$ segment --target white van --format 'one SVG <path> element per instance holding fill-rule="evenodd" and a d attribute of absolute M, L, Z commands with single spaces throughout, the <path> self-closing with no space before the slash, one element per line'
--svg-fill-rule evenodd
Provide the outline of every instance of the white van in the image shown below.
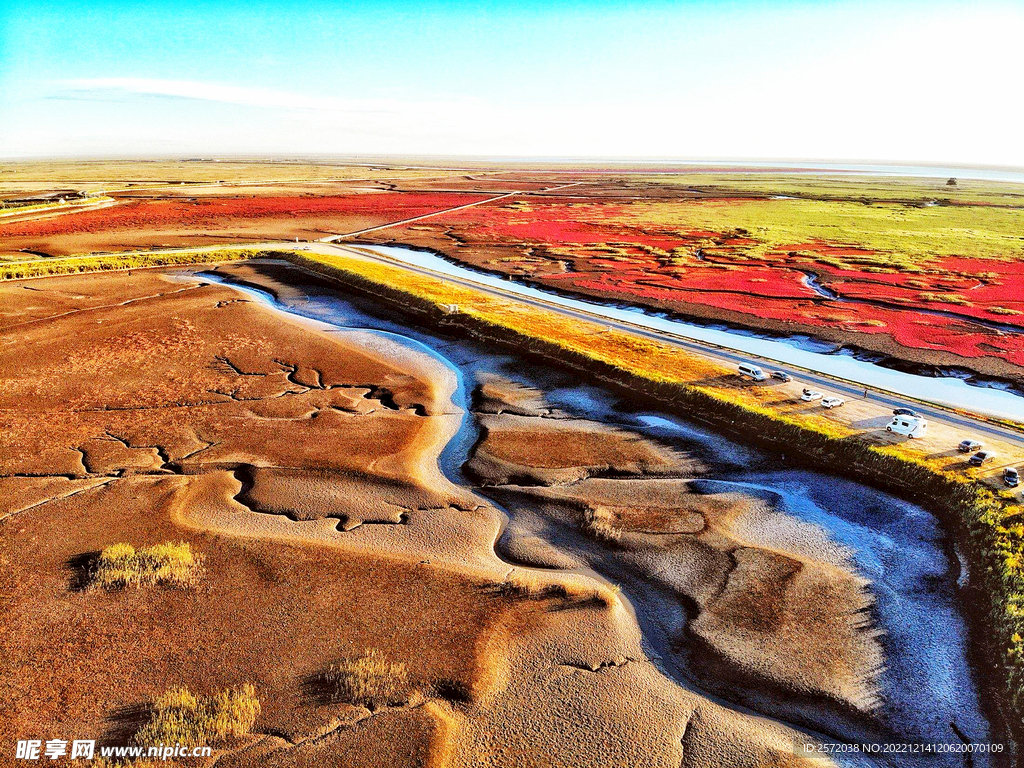
<path fill-rule="evenodd" d="M 765 381 L 770 377 L 759 367 L 749 364 L 740 364 L 738 367 L 739 372 L 744 375 L 748 376 L 755 381 Z"/>
<path fill-rule="evenodd" d="M 898 415 L 893 418 L 886 428 L 887 431 L 907 436 L 910 439 L 922 437 L 926 434 L 927 423 L 923 418 L 903 415 Z"/>

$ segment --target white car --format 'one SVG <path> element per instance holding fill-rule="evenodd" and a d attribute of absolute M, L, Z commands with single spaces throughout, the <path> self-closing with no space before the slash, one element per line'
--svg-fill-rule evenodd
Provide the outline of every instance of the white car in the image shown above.
<path fill-rule="evenodd" d="M 800 399 L 806 402 L 810 402 L 822 399 L 823 396 L 822 393 L 807 389 L 804 389 Z"/>
<path fill-rule="evenodd" d="M 753 380 L 757 382 L 768 380 L 769 376 L 759 367 L 746 363 L 738 365 L 738 369 L 741 374 L 749 377 Z"/>
<path fill-rule="evenodd" d="M 926 434 L 927 426 L 927 421 L 919 416 L 896 415 L 886 427 L 886 431 L 906 436 L 911 439 L 922 437 Z M 977 444 L 980 449 L 980 442 Z"/>
<path fill-rule="evenodd" d="M 833 396 L 829 396 L 822 399 L 822 405 L 826 408 L 830 409 L 841 406 L 846 402 L 841 398 Z"/>

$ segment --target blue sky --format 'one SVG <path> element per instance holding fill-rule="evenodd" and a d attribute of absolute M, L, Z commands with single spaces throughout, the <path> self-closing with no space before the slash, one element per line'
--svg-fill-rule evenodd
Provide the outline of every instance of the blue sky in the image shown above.
<path fill-rule="evenodd" d="M 1024 2 L 926 3 L 826 2 L 490 2 L 278 2 L 7 2 L 0 9 L 0 157 L 53 155 L 334 154 L 372 153 L 705 158 L 836 158 L 1024 165 L 1019 47 L 1024 37 Z"/>

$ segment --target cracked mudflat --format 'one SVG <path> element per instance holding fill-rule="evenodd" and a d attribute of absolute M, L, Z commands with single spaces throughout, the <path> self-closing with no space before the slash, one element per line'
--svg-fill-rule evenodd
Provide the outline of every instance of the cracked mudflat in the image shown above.
<path fill-rule="evenodd" d="M 986 740 L 988 725 L 978 705 L 942 533 L 926 513 L 870 489 L 784 468 L 777 461 L 682 424 L 654 429 L 617 397 L 555 372 L 399 323 L 363 301 L 346 298 L 294 269 L 254 261 L 198 276 L 145 271 L 0 284 L 0 590 L 4 603 L 0 649 L 4 739 L 52 733 L 122 744 L 130 713 L 176 685 L 207 695 L 252 682 L 262 710 L 249 734 L 220 745 L 207 766 L 679 766 L 918 765 L 876 757 L 806 757 L 804 742 Z M 89 589 L 82 566 L 115 542 L 142 546 L 184 541 L 203 557 L 203 571 L 191 586 L 108 590 Z M 378 706 L 322 695 L 315 685 L 337 663 L 372 652 L 403 673 L 403 694 Z M 223 281 L 243 282 L 287 299 L 282 306 Z M 908 704 L 927 690 L 929 712 Z M 920 765 L 963 765 L 932 756 Z"/>

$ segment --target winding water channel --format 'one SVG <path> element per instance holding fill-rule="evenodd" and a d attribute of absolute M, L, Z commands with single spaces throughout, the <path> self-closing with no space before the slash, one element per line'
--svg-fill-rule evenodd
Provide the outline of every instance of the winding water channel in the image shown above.
<path fill-rule="evenodd" d="M 803 335 L 776 337 L 714 324 L 691 323 L 640 307 L 579 299 L 554 291 L 544 290 L 493 274 L 456 264 L 432 252 L 398 246 L 360 246 L 359 249 L 375 252 L 395 261 L 420 267 L 526 297 L 655 330 L 787 364 L 912 398 L 959 409 L 969 402 L 972 411 L 995 417 L 1024 422 L 1024 398 L 1007 384 L 975 377 L 966 377 L 954 371 L 935 377 L 900 371 L 880 365 L 877 356 L 868 359 L 832 344 L 818 341 Z"/>
<path fill-rule="evenodd" d="M 394 315 L 369 301 L 344 295 L 303 271 L 277 262 L 249 262 L 260 273 L 259 286 L 246 285 L 223 273 L 204 273 L 196 278 L 226 283 L 281 311 L 338 327 L 374 331 L 422 352 L 427 351 L 457 374 L 459 385 L 452 399 L 465 413 L 461 428 L 442 453 L 441 468 L 455 484 L 469 485 L 461 471 L 479 434 L 469 406 L 476 377 L 493 373 L 542 390 L 552 405 L 577 416 L 629 428 L 670 446 L 697 454 L 712 467 L 712 475 L 701 480 L 708 489 L 733 489 L 767 498 L 779 515 L 778 536 L 787 536 L 786 525 L 806 526 L 805 545 L 820 555 L 822 549 L 853 563 L 857 572 L 870 581 L 876 603 L 872 618 L 880 630 L 886 665 L 879 678 L 882 705 L 870 718 L 852 718 L 824 703 L 796 705 L 708 684 L 685 656 L 672 650 L 689 617 L 674 596 L 616 562 L 599 543 L 573 530 L 552 530 L 550 544 L 574 555 L 603 577 L 620 585 L 635 611 L 650 657 L 681 685 L 741 711 L 752 711 L 798 727 L 829 741 L 892 741 L 958 743 L 962 736 L 973 742 L 989 741 L 989 726 L 980 704 L 969 653 L 967 628 L 960 612 L 959 564 L 944 532 L 929 512 L 871 488 L 817 473 L 789 469 L 778 458 L 735 443 L 667 413 L 639 410 L 616 394 L 580 382 L 575 376 L 534 365 L 473 343 L 402 324 Z M 947 754 L 918 759 L 904 755 L 843 758 L 839 764 L 873 766 L 989 766 L 988 757 Z M 514 521 L 517 511 L 513 504 L 503 508 Z M 495 546 L 503 554 L 503 540 Z"/>

